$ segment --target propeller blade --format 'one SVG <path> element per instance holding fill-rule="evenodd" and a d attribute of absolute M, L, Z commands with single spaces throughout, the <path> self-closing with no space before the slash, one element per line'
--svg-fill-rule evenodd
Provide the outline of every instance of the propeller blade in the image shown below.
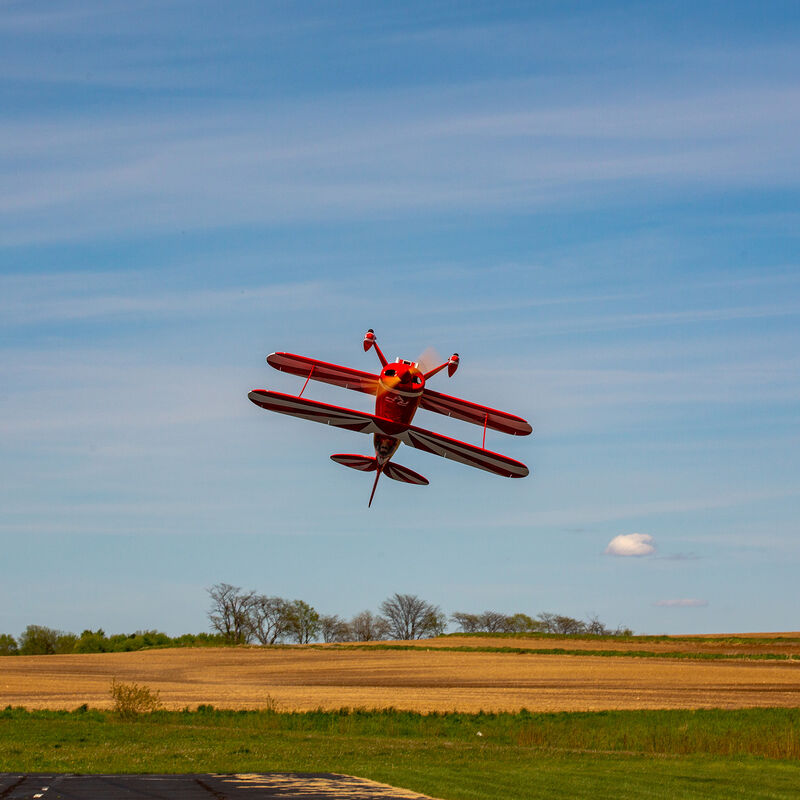
<path fill-rule="evenodd" d="M 429 346 L 423 351 L 418 360 L 419 369 L 423 374 L 430 371 L 441 364 L 444 360 L 436 350 L 435 348 Z"/>

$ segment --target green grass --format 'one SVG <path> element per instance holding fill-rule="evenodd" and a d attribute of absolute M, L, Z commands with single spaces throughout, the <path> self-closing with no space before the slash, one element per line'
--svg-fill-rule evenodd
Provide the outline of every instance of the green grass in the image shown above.
<path fill-rule="evenodd" d="M 782 653 L 705 653 L 690 651 L 657 651 L 637 650 L 581 649 L 557 647 L 553 648 L 541 648 L 502 646 L 473 646 L 467 645 L 427 647 L 424 641 L 417 644 L 328 644 L 324 645 L 312 644 L 306 647 L 313 648 L 352 650 L 429 650 L 439 652 L 467 652 L 472 653 L 481 652 L 526 655 L 553 655 L 650 658 L 681 660 L 706 660 L 787 661 L 800 660 L 800 657 Z"/>
<path fill-rule="evenodd" d="M 477 632 L 471 633 L 455 632 L 441 635 L 437 638 L 512 638 L 562 640 L 587 640 L 653 643 L 673 643 L 717 645 L 724 644 L 737 645 L 792 644 L 800 643 L 800 637 L 784 636 L 760 636 L 754 637 L 734 636 L 687 636 L 634 634 L 630 635 L 598 634 L 581 633 L 577 634 L 565 634 L 534 632 L 507 633 L 503 632 Z"/>
<path fill-rule="evenodd" d="M 109 711 L 33 712 L 17 709 L 0 710 L 0 771 L 113 772 L 194 772 L 327 771 L 354 774 L 450 800 L 486 798 L 663 798 L 800 798 L 800 709 L 768 709 L 685 711 L 640 711 L 543 714 L 420 714 L 392 710 L 291 713 L 216 711 L 206 706 L 202 712 L 155 712 L 126 723 Z"/>

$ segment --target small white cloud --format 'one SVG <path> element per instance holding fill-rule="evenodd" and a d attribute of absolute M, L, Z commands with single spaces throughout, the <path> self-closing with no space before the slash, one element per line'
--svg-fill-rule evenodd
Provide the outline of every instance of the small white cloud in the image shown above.
<path fill-rule="evenodd" d="M 682 598 L 678 599 L 674 599 L 660 600 L 652 604 L 657 607 L 704 607 L 708 606 L 708 601 L 706 600 L 694 598 Z"/>
<path fill-rule="evenodd" d="M 645 556 L 650 555 L 655 552 L 656 548 L 654 539 L 650 534 L 632 533 L 615 536 L 609 543 L 605 550 L 605 554 L 619 556 Z"/>

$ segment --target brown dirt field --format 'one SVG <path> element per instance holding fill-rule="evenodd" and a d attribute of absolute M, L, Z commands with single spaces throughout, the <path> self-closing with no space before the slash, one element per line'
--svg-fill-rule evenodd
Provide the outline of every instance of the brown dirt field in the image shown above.
<path fill-rule="evenodd" d="M 263 708 L 274 698 L 280 710 L 336 709 L 341 707 L 396 708 L 423 711 L 514 711 L 524 708 L 537 711 L 707 707 L 800 706 L 800 664 L 790 662 L 684 661 L 650 658 L 533 655 L 449 652 L 435 649 L 404 651 L 303 648 L 252 648 L 191 648 L 85 655 L 16 656 L 0 658 L 0 705 L 21 705 L 29 708 L 72 709 L 85 702 L 92 707 L 108 707 L 110 679 L 140 683 L 159 690 L 166 708 L 177 709 L 208 703 L 225 708 Z"/>

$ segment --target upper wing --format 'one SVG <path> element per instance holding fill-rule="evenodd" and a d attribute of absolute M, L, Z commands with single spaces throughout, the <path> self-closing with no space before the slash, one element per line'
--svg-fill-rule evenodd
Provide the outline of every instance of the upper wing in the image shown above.
<path fill-rule="evenodd" d="M 521 478 L 530 474 L 527 466 L 506 456 L 410 425 L 406 430 L 394 435 L 404 443 L 412 447 L 507 477 Z"/>
<path fill-rule="evenodd" d="M 278 352 L 270 354 L 267 358 L 267 362 L 276 369 L 306 378 L 372 394 L 376 394 L 378 383 L 378 376 L 376 375 L 302 356 L 287 353 Z"/>
<path fill-rule="evenodd" d="M 527 435 L 532 433 L 532 427 L 526 420 L 514 415 L 433 391 L 425 388 L 421 400 L 420 407 L 438 413 L 483 426 L 485 423 L 488 428 L 513 435 Z"/>

